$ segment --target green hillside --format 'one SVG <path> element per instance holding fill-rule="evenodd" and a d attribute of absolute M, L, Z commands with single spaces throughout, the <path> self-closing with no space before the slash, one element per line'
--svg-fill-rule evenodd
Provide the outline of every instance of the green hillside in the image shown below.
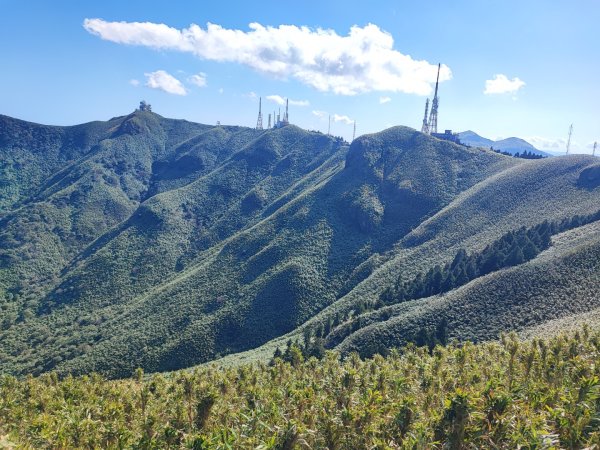
<path fill-rule="evenodd" d="M 313 327 L 335 321 L 331 318 L 352 316 L 351 324 L 354 330 L 348 333 L 348 323 L 340 325 L 340 330 L 333 330 L 328 344 L 343 351 L 357 350 L 365 354 L 377 351 L 381 344 L 394 346 L 413 341 L 422 329 L 432 332 L 442 319 L 448 322 L 449 335 L 460 340 L 496 339 L 500 331 L 522 330 L 549 320 L 595 309 L 599 306 L 600 298 L 597 294 L 600 282 L 597 276 L 598 221 L 552 237 L 552 247 L 531 261 L 513 268 L 503 269 L 473 281 L 456 290 L 440 295 L 357 314 L 357 304 L 375 305 L 386 288 L 401 279 L 409 280 L 438 265 L 449 263 L 461 248 L 471 252 L 480 251 L 505 233 L 523 226 L 530 227 L 545 221 L 560 221 L 579 215 L 597 215 L 600 205 L 598 188 L 581 188 L 582 179 L 598 164 L 593 158 L 581 156 L 524 163 L 492 177 L 459 196 L 447 207 L 406 236 L 373 275 L 313 321 Z"/>
<path fill-rule="evenodd" d="M 600 209 L 600 167 L 593 157 L 573 156 L 532 161 L 519 160 L 479 148 L 465 148 L 400 126 L 358 138 L 349 146 L 338 139 L 292 126 L 262 131 L 239 127 L 215 127 L 164 118 L 146 111 L 126 116 L 76 127 L 47 127 L 2 117 L 6 127 L 0 142 L 3 165 L 1 182 L 3 209 L 0 219 L 0 371 L 19 375 L 49 371 L 78 374 L 98 371 L 112 377 L 131 375 L 139 366 L 148 372 L 178 369 L 261 347 L 251 355 L 266 358 L 284 341 L 319 331 L 328 347 L 365 354 L 413 341 L 418 333 L 432 333 L 443 317 L 451 338 L 477 340 L 496 339 L 500 331 L 521 330 L 597 308 L 598 224 L 593 222 L 553 235 L 551 245 L 530 261 L 481 276 L 440 295 L 394 304 L 380 304 L 384 290 L 451 262 L 460 249 L 471 255 L 518 228 L 594 214 Z"/>

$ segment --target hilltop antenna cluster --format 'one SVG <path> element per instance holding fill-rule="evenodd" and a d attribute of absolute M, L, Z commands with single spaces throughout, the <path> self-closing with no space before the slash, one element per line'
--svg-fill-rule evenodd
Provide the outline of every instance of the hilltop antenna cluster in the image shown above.
<path fill-rule="evenodd" d="M 566 148 L 566 154 L 569 154 L 571 142 L 571 140 L 573 129 L 573 124 L 571 124 L 569 128 L 569 132 L 568 137 Z"/>
<path fill-rule="evenodd" d="M 436 138 L 446 140 L 457 144 L 461 144 L 458 133 L 452 133 L 452 130 L 447 129 L 442 133 L 438 133 L 438 117 L 439 99 L 438 95 L 439 83 L 439 79 L 441 68 L 441 63 L 438 63 L 438 68 L 434 96 L 431 105 L 431 110 L 429 110 L 429 97 L 426 101 L 422 125 L 421 132 L 425 134 L 431 135 Z"/>
<path fill-rule="evenodd" d="M 269 112 L 268 117 L 268 122 L 267 129 L 276 128 L 280 128 L 289 125 L 289 99 L 286 99 L 286 103 L 285 110 L 283 117 L 281 115 L 281 108 L 279 108 L 279 112 L 273 111 L 272 116 Z M 259 97 L 259 108 L 256 129 L 259 130 L 263 130 L 262 99 L 262 97 Z"/>

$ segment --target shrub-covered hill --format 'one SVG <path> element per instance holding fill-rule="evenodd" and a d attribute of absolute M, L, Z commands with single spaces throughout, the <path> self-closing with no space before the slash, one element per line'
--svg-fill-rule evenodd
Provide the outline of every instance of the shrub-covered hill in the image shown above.
<path fill-rule="evenodd" d="M 402 239 L 389 251 L 373 255 L 358 267 L 355 272 L 367 275 L 349 291 L 294 332 L 257 349 L 225 359 L 224 364 L 269 357 L 277 347 L 282 348 L 288 339 L 303 341 L 306 334 L 323 337 L 325 346 L 345 353 L 355 350 L 366 356 L 408 342 L 431 341 L 440 325 L 444 325 L 448 337 L 460 340 L 483 340 L 497 338 L 501 331 L 515 330 L 530 333 L 559 329 L 572 318 L 579 322 L 588 312 L 597 315 L 600 307 L 598 266 L 600 179 L 597 175 L 598 160 L 587 156 L 573 156 L 524 162 L 493 175 L 460 194 L 446 207 L 422 223 Z M 439 295 L 396 303 L 386 301 L 386 291 L 395 285 L 426 278 L 426 274 L 437 266 L 449 265 L 461 250 L 470 256 L 480 253 L 509 233 L 524 227 L 536 227 L 546 221 L 557 226 L 550 238 L 550 246 L 527 262 L 495 269 L 489 274 L 459 284 L 457 289 L 445 290 Z M 500 259 L 509 259 L 507 253 Z M 560 224 L 573 224 L 565 228 Z"/>
<path fill-rule="evenodd" d="M 267 344 L 259 354 L 268 355 L 279 342 L 308 333 L 321 334 L 327 347 L 370 354 L 391 345 L 401 345 L 437 329 L 442 318 L 451 337 L 477 340 L 497 337 L 500 330 L 519 329 L 598 307 L 588 294 L 598 285 L 593 259 L 597 229 L 593 223 L 567 230 L 557 228 L 551 246 L 531 260 L 456 284 L 438 296 L 398 303 L 381 301 L 384 291 L 451 262 L 459 250 L 472 255 L 516 229 L 598 213 L 600 180 L 596 158 L 577 156 L 527 162 L 478 148 L 468 148 L 427 136 L 402 126 L 358 138 L 349 147 L 338 139 L 292 127 L 261 131 L 238 127 L 214 127 L 163 118 L 150 112 L 138 112 L 109 121 L 75 127 L 86 139 L 66 139 L 73 128 L 47 127 L 6 119 L 16 131 L 4 135 L 0 152 L 15 160 L 24 155 L 41 167 L 45 151 L 58 163 L 32 172 L 27 195 L 12 197 L 0 221 L 0 371 L 17 374 L 53 371 L 78 374 L 98 371 L 112 377 L 127 376 L 140 366 L 147 371 L 174 370 Z M 46 133 L 52 136 L 48 149 L 22 138 Z M 550 271 L 561 275 L 558 281 L 545 275 Z"/>
<path fill-rule="evenodd" d="M 220 355 L 248 349 L 291 331 L 345 294 L 370 274 L 363 263 L 390 250 L 428 217 L 435 215 L 465 190 L 521 162 L 480 149 L 468 149 L 401 127 L 357 139 L 348 150 L 341 142 L 321 134 L 305 132 L 293 126 L 265 131 L 202 126 L 164 119 L 152 113 L 137 113 L 118 120 L 111 135 L 98 143 L 88 154 L 43 185 L 37 198 L 7 214 L 2 222 L 3 250 L 5 290 L 1 359 L 4 371 L 27 373 L 54 369 L 79 373 L 97 370 L 114 376 L 130 374 L 138 365 L 148 370 L 174 369 L 213 359 Z M 77 239 L 78 223 L 87 225 L 88 233 Z M 88 223 L 85 218 L 100 216 L 105 221 Z M 27 230 L 28 235 L 20 239 L 19 230 Z"/>
<path fill-rule="evenodd" d="M 414 340 L 423 328 L 431 334 L 442 320 L 446 322 L 450 336 L 460 339 L 494 339 L 501 330 L 522 330 L 549 320 L 593 310 L 600 306 L 598 268 L 600 191 L 598 187 L 581 188 L 581 179 L 598 164 L 596 159 L 583 156 L 523 163 L 496 175 L 466 191 L 436 215 L 424 222 L 400 242 L 373 274 L 330 308 L 324 311 L 307 326 L 314 328 L 336 324 L 327 341 L 328 345 L 344 351 L 357 350 L 365 354 L 375 351 L 382 345 L 400 345 Z M 432 297 L 386 306 L 377 305 L 387 287 L 401 280 L 408 281 L 425 274 L 431 269 L 451 262 L 461 248 L 471 254 L 480 251 L 506 233 L 524 226 L 531 227 L 547 221 L 558 224 L 578 216 L 590 216 L 592 223 L 552 235 L 550 248 L 530 261 L 512 268 L 500 268 L 457 289 Z"/>
<path fill-rule="evenodd" d="M 276 358 L 271 365 L 256 364 L 224 369 L 204 367 L 197 370 L 145 377 L 140 370 L 135 378 L 111 382 L 98 375 L 59 379 L 55 373 L 19 380 L 10 376 L 0 376 L 0 446 L 8 448 L 76 448 L 313 449 L 452 449 L 539 448 L 592 449 L 600 444 L 599 408 L 600 404 L 600 335 L 585 328 L 572 335 L 520 343 L 514 336 L 505 336 L 501 341 L 476 345 L 437 347 L 429 353 L 426 347 L 411 347 L 363 361 L 355 354 L 341 361 L 333 351 L 320 361 L 312 358 L 305 362 L 298 348 L 291 346 L 289 363 Z"/>

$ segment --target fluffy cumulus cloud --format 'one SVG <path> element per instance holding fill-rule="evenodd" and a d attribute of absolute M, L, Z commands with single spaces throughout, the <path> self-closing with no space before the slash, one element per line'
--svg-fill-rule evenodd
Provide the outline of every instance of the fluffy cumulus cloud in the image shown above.
<path fill-rule="evenodd" d="M 187 91 L 181 82 L 176 78 L 164 70 L 158 70 L 154 72 L 143 74 L 147 77 L 146 86 L 154 89 L 158 89 L 170 94 L 179 95 L 186 95 Z"/>
<path fill-rule="evenodd" d="M 318 110 L 313 110 L 312 113 L 315 116 L 321 118 L 326 116 L 328 114 L 324 111 Z"/>
<path fill-rule="evenodd" d="M 334 114 L 332 117 L 334 122 L 341 122 L 348 125 L 353 124 L 354 121 L 349 117 L 346 115 L 342 115 Z"/>
<path fill-rule="evenodd" d="M 386 96 L 383 96 L 379 98 L 379 103 L 382 104 L 383 104 L 391 102 L 391 98 Z"/>
<path fill-rule="evenodd" d="M 140 83 L 139 80 L 135 79 L 130 79 L 129 82 L 129 84 L 135 87 L 139 86 Z"/>
<path fill-rule="evenodd" d="M 188 82 L 195 85 L 199 87 L 205 87 L 207 84 L 206 74 L 202 72 L 199 73 L 194 75 L 193 75 L 188 78 Z"/>
<path fill-rule="evenodd" d="M 506 75 L 502 74 L 496 74 L 492 80 L 486 80 L 484 94 L 493 94 L 516 93 L 521 87 L 525 86 L 525 82 L 520 79 L 516 77 L 511 80 Z"/>
<path fill-rule="evenodd" d="M 287 100 L 283 97 L 279 95 L 267 95 L 266 99 L 278 104 L 279 105 L 285 105 L 286 101 Z M 294 106 L 309 106 L 310 104 L 308 100 L 295 100 L 289 99 L 289 105 Z"/>
<path fill-rule="evenodd" d="M 84 20 L 83 25 L 87 31 L 105 40 L 123 44 L 143 46 L 158 50 L 170 50 L 191 53 L 202 59 L 223 62 L 232 62 L 245 65 L 259 72 L 282 78 L 291 77 L 320 91 L 344 95 L 351 95 L 372 91 L 402 92 L 423 95 L 431 93 L 437 72 L 437 66 L 423 60 L 417 60 L 394 49 L 392 36 L 372 23 L 363 27 L 353 26 L 347 35 L 338 35 L 334 30 L 318 29 L 288 25 L 273 27 L 251 22 L 248 31 L 224 28 L 216 24 L 208 23 L 205 29 L 193 23 L 187 28 L 179 29 L 163 24 L 144 22 L 111 22 L 96 18 Z M 446 66 L 442 66 L 440 81 L 451 79 L 451 70 Z"/>

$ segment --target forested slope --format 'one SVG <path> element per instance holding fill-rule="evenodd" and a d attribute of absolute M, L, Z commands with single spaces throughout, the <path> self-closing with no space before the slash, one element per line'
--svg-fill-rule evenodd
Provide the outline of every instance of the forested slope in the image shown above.
<path fill-rule="evenodd" d="M 349 146 L 339 139 L 290 126 L 263 131 L 239 127 L 215 127 L 168 119 L 150 112 L 136 112 L 124 117 L 72 127 L 48 127 L 6 118 L 1 142 L 3 214 L 0 220 L 0 285 L 2 316 L 0 359 L 3 371 L 22 375 L 52 370 L 75 373 L 99 371 L 111 376 L 125 376 L 140 366 L 149 371 L 174 370 L 266 344 L 271 349 L 281 340 L 319 332 L 327 346 L 365 354 L 415 340 L 415 333 L 431 332 L 444 317 L 450 336 L 459 339 L 494 339 L 500 330 L 519 329 L 596 308 L 595 297 L 587 295 L 598 286 L 594 263 L 598 231 L 594 223 L 555 233 L 550 243 L 531 259 L 447 286 L 441 295 L 407 301 L 382 298 L 387 291 L 452 262 L 459 251 L 472 255 L 520 228 L 595 214 L 600 208 L 598 160 L 580 155 L 527 162 L 482 149 L 462 147 L 400 126 L 358 138 Z"/>

